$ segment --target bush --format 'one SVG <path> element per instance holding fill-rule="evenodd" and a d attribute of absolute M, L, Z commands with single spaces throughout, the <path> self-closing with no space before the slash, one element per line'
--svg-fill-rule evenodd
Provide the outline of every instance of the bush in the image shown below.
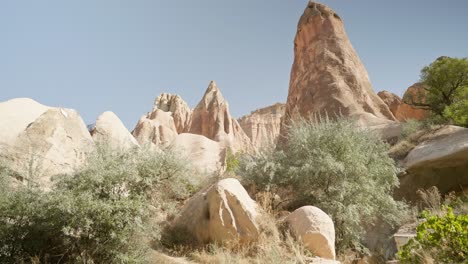
<path fill-rule="evenodd" d="M 342 250 L 349 248 L 358 249 L 363 247 L 360 242 L 365 232 L 364 227 L 383 221 L 390 224 L 397 223 L 404 209 L 404 205 L 393 200 L 392 191 L 398 184 L 394 162 L 387 154 L 388 146 L 378 136 L 371 132 L 358 129 L 355 122 L 347 120 L 339 120 L 335 122 L 325 121 L 318 123 L 314 123 L 302 121 L 295 124 L 289 129 L 288 141 L 282 150 L 266 151 L 242 159 L 239 172 L 246 184 L 256 189 L 269 191 L 282 197 L 283 201 L 288 200 L 288 209 L 294 209 L 303 205 L 313 205 L 319 207 L 332 217 L 335 225 L 337 249 Z"/>
<path fill-rule="evenodd" d="M 411 135 L 420 130 L 424 128 L 424 125 L 422 121 L 414 120 L 415 119 L 410 119 L 402 123 L 402 128 L 401 137 L 404 139 L 408 139 Z"/>
<path fill-rule="evenodd" d="M 126 152 L 116 152 L 104 147 L 99 147 L 94 156 L 90 158 L 88 164 L 74 175 L 57 177 L 57 185 L 52 191 L 45 193 L 39 189 L 19 187 L 15 190 L 10 190 L 0 195 L 0 262 L 5 263 L 39 262 L 48 263 L 142 263 L 151 239 L 158 239 L 160 228 L 150 229 L 151 221 L 173 209 L 177 200 L 186 198 L 195 188 L 195 184 L 188 180 L 191 175 L 184 161 L 177 159 L 175 154 L 167 153 L 152 154 L 144 151 L 134 150 Z"/>
<path fill-rule="evenodd" d="M 402 263 L 424 263 L 424 257 L 429 257 L 437 261 L 435 263 L 465 263 L 468 258 L 468 215 L 454 215 L 453 211 L 451 207 L 444 207 L 445 214 L 441 216 L 436 215 L 428 211 L 423 211 L 422 216 L 424 222 L 417 227 L 417 233 L 416 237 L 408 242 L 398 254 L 399 258 Z"/>

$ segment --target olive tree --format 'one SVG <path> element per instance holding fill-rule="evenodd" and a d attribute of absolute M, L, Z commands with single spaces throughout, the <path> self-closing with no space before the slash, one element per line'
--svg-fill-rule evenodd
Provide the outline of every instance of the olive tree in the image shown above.
<path fill-rule="evenodd" d="M 313 205 L 319 207 L 332 217 L 335 225 L 338 251 L 349 248 L 362 249 L 361 241 L 365 232 L 365 227 L 382 221 L 391 225 L 396 224 L 404 211 L 405 206 L 392 198 L 392 191 L 398 184 L 394 162 L 387 154 L 388 145 L 372 132 L 358 128 L 355 122 L 348 120 L 324 121 L 318 123 L 303 121 L 293 124 L 289 131 L 287 143 L 280 149 L 262 151 L 252 156 L 247 156 L 242 159 L 239 172 L 247 186 L 253 186 L 262 191 L 269 191 L 280 197 L 283 203 L 287 203 L 286 208 L 292 210 L 304 205 Z"/>

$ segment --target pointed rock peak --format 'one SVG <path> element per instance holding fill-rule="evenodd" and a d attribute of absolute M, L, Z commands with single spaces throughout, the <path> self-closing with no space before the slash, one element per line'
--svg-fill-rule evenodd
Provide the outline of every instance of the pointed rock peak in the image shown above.
<path fill-rule="evenodd" d="M 216 81 L 211 81 L 205 93 L 201 102 L 203 102 L 205 106 L 207 106 L 214 102 L 216 102 L 220 104 L 225 102 L 225 100 L 220 90 L 217 86 L 215 82 Z"/>
<path fill-rule="evenodd" d="M 320 3 L 314 2 L 316 1 L 311 0 L 308 4 L 306 9 L 305 12 L 308 16 L 323 16 L 327 17 L 331 15 L 332 15 L 336 18 L 340 19 L 340 18 L 332 9 L 325 5 Z"/>
<path fill-rule="evenodd" d="M 214 90 L 219 90 L 217 86 L 215 81 L 213 80 L 211 80 L 207 90 L 209 91 Z"/>

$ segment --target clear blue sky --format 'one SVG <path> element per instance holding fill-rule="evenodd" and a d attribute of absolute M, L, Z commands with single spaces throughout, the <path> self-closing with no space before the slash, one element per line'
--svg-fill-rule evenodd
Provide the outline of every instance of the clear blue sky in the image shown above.
<path fill-rule="evenodd" d="M 308 1 L 303 0 L 117 0 L 2 0 L 0 4 L 0 102 L 17 97 L 30 97 L 44 104 L 78 109 L 86 123 L 92 123 L 102 111 L 113 110 L 131 131 L 141 115 L 151 110 L 154 98 L 162 92 L 178 93 L 193 107 L 201 98 L 211 79 L 215 80 L 230 104 L 232 114 L 237 117 L 261 107 L 286 100 L 290 70 L 293 58 L 293 41 L 297 23 Z M 391 1 L 377 0 L 322 0 L 343 18 L 349 36 L 368 71 L 375 90 L 389 90 L 401 95 L 406 88 L 418 80 L 420 69 L 441 55 L 464 57 L 468 56 L 468 0 L 433 1 L 429 0 Z"/>

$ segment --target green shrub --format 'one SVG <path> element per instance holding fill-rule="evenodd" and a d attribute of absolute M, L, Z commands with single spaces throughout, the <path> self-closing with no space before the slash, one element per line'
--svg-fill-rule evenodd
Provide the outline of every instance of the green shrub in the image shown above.
<path fill-rule="evenodd" d="M 233 153 L 232 150 L 228 149 L 226 155 L 226 172 L 231 173 L 233 173 L 238 170 L 240 162 L 240 157 L 243 155 L 239 152 L 237 153 Z"/>
<path fill-rule="evenodd" d="M 289 209 L 294 209 L 303 205 L 313 205 L 319 207 L 332 217 L 336 228 L 337 250 L 343 250 L 349 248 L 358 249 L 362 247 L 360 241 L 365 231 L 363 226 L 370 226 L 380 220 L 390 224 L 397 223 L 404 210 L 403 204 L 394 201 L 392 197 L 392 189 L 398 185 L 394 163 L 387 153 L 388 147 L 378 136 L 371 132 L 358 129 L 355 122 L 347 120 L 339 120 L 335 122 L 325 121 L 318 123 L 314 123 L 302 121 L 295 124 L 289 129 L 288 141 L 282 150 L 261 152 L 252 156 L 243 158 L 240 167 L 239 173 L 243 178 L 244 183 L 260 190 L 269 191 L 280 196 L 284 202 L 289 199 Z"/>
<path fill-rule="evenodd" d="M 19 187 L 15 190 L 10 190 L 0 195 L 0 263 L 41 262 L 46 263 L 143 263 L 150 239 L 159 239 L 161 228 L 157 219 L 171 212 L 178 200 L 186 198 L 196 187 L 196 183 L 190 181 L 191 174 L 184 161 L 177 159 L 174 153 L 153 153 L 137 150 L 125 152 L 116 152 L 101 146 L 91 158 L 85 167 L 71 176 L 61 176 L 56 179 L 58 185 L 51 191 L 46 193 L 38 189 Z"/>
<path fill-rule="evenodd" d="M 424 123 L 421 121 L 416 120 L 412 119 L 410 119 L 403 122 L 401 123 L 402 127 L 401 137 L 404 139 L 406 139 L 416 132 L 424 128 Z"/>
<path fill-rule="evenodd" d="M 424 222 L 417 227 L 417 233 L 416 237 L 408 242 L 398 254 L 399 258 L 402 263 L 423 263 L 423 256 L 428 255 L 439 263 L 467 263 L 468 255 L 468 215 L 454 215 L 453 211 L 451 207 L 445 207 L 446 212 L 445 215 L 439 216 L 427 211 L 423 211 L 422 215 Z"/>

